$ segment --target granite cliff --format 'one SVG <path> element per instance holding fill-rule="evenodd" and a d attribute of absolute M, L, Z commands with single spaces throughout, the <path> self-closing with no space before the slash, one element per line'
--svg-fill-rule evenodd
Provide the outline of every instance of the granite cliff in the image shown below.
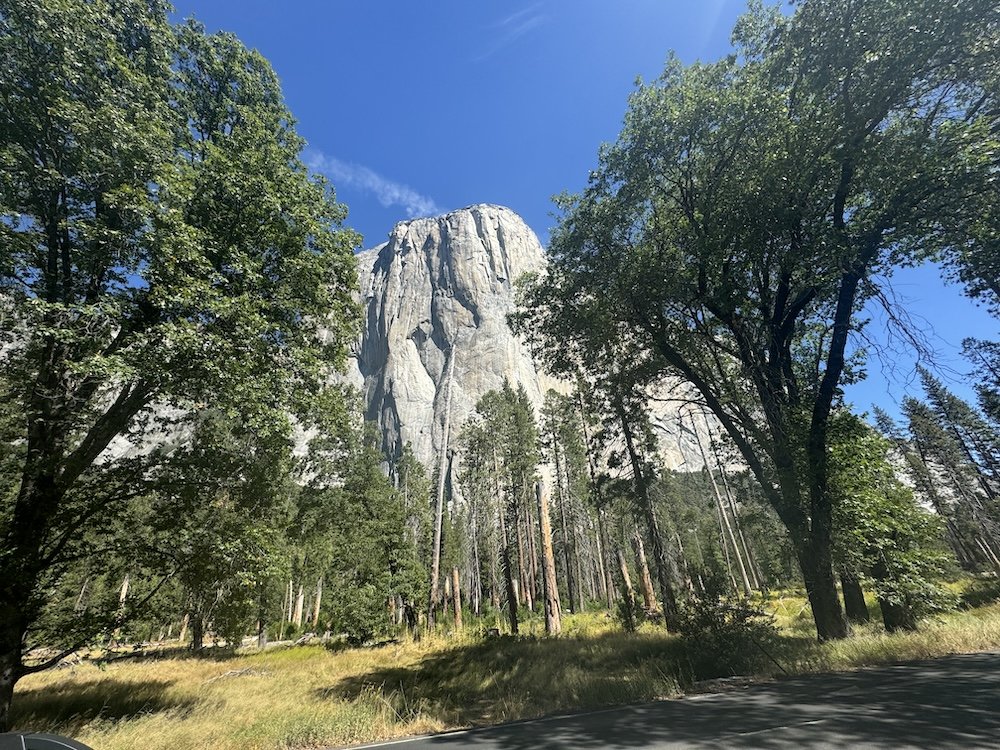
<path fill-rule="evenodd" d="M 349 376 L 362 393 L 367 420 L 375 421 L 382 435 L 382 447 L 387 456 L 398 456 L 409 442 L 417 458 L 430 468 L 438 457 L 443 440 L 449 379 L 451 383 L 450 408 L 452 437 L 459 431 L 484 392 L 501 387 L 504 379 L 523 386 L 538 411 L 548 388 L 566 391 L 568 386 L 542 373 L 524 344 L 512 333 L 505 316 L 515 308 L 515 282 L 523 274 L 545 268 L 545 254 L 535 234 L 516 213 L 502 206 L 479 204 L 436 217 L 415 219 L 397 224 L 386 243 L 357 255 L 361 298 L 365 315 L 363 331 L 353 350 Z M 693 438 L 680 432 L 673 407 L 657 401 L 653 405 L 653 417 L 665 463 L 670 468 L 697 468 L 701 464 Z"/>

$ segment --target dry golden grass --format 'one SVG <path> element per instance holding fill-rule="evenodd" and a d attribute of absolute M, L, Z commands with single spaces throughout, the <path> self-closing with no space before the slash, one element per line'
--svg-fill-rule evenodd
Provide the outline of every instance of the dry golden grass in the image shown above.
<path fill-rule="evenodd" d="M 636 635 L 623 634 L 603 613 L 567 617 L 564 636 L 550 640 L 534 634 L 485 640 L 471 632 L 373 648 L 333 652 L 319 646 L 290 647 L 224 658 L 177 655 L 152 659 L 120 659 L 101 668 L 89 662 L 29 677 L 19 684 L 15 700 L 15 726 L 69 735 L 102 750 L 133 748 L 302 748 L 335 746 L 472 725 L 498 722 L 570 710 L 643 701 L 676 694 L 693 679 L 680 640 L 646 624 Z M 769 600 L 785 633 L 774 655 L 792 673 L 835 670 L 1000 647 L 1000 604 L 989 604 L 927 622 L 919 632 L 885 635 L 873 623 L 846 641 L 820 645 L 811 638 L 808 611 L 799 597 L 783 596 Z"/>

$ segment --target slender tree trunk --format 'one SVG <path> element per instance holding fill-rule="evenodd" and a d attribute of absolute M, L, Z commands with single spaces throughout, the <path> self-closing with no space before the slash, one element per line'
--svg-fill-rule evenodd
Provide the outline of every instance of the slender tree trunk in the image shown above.
<path fill-rule="evenodd" d="M 452 598 L 454 618 L 454 626 L 456 631 L 460 631 L 462 627 L 462 615 L 460 571 L 458 567 L 452 567 Z"/>
<path fill-rule="evenodd" d="M 435 510 L 430 589 L 427 620 L 428 629 L 433 628 L 434 612 L 439 603 L 440 593 L 440 567 L 442 548 L 442 532 L 446 471 L 448 458 L 453 375 L 457 346 L 453 343 L 450 349 L 448 367 L 445 403 L 445 411 L 439 465 L 437 492 Z"/>
<path fill-rule="evenodd" d="M 533 611 L 533 599 L 531 582 L 529 578 L 527 561 L 526 548 L 523 529 L 521 507 L 521 503 L 515 501 L 515 513 L 514 513 L 518 563 L 518 569 L 520 588 L 526 604 L 529 611 Z"/>
<path fill-rule="evenodd" d="M 659 610 L 654 591 L 650 572 L 641 535 L 636 531 L 633 536 L 633 546 L 635 551 L 640 581 L 640 586 L 646 611 L 651 613 Z"/>
<path fill-rule="evenodd" d="M 178 639 L 180 643 L 183 643 L 186 638 L 187 632 L 189 626 L 190 618 L 190 614 L 186 612 L 183 616 L 179 633 Z"/>
<path fill-rule="evenodd" d="M 737 538 L 745 560 L 752 588 L 756 590 L 763 590 L 763 578 L 759 570 L 753 553 L 744 535 L 739 515 L 735 494 L 730 484 L 719 453 L 714 441 L 707 417 L 703 414 L 704 420 L 709 433 L 709 441 L 713 451 L 717 468 L 722 481 L 724 493 L 727 500 Z"/>
<path fill-rule="evenodd" d="M 257 645 L 259 649 L 263 650 L 267 645 L 268 636 L 267 635 L 267 607 L 266 590 L 264 586 L 260 584 L 258 594 L 258 622 Z"/>
<path fill-rule="evenodd" d="M 636 626 L 635 617 L 635 595 L 625 555 L 621 549 L 617 549 L 616 553 L 622 584 L 622 589 L 621 593 L 622 597 L 621 612 L 625 620 L 625 629 L 630 632 L 634 631 Z"/>
<path fill-rule="evenodd" d="M 498 507 L 500 529 L 502 540 L 502 553 L 503 571 L 506 583 L 508 607 L 511 634 L 518 634 L 518 617 L 517 613 L 518 603 L 518 595 L 515 585 L 513 568 L 510 551 L 511 544 L 509 536 L 502 501 Z"/>
<path fill-rule="evenodd" d="M 528 573 L 529 577 L 531 597 L 532 601 L 538 601 L 539 579 L 539 566 L 535 520 L 530 504 L 526 501 L 523 508 L 525 523 L 529 563 Z M 525 487 L 524 497 L 528 499 L 528 487 Z"/>
<path fill-rule="evenodd" d="M 577 515 L 574 511 L 573 535 L 574 539 L 573 549 L 576 568 L 577 596 L 578 594 L 577 611 L 581 612 L 585 612 L 583 585 L 584 579 L 581 558 L 581 549 L 582 549 L 580 529 L 578 523 Z"/>
<path fill-rule="evenodd" d="M 323 587 L 323 579 L 321 575 L 317 581 L 312 620 L 312 626 L 315 631 L 318 627 L 321 606 Z"/>
<path fill-rule="evenodd" d="M 89 583 L 90 577 L 88 576 L 85 580 L 82 586 L 74 607 L 74 611 L 78 612 L 85 609 L 84 600 Z"/>
<path fill-rule="evenodd" d="M 548 494 L 543 481 L 539 480 L 536 484 L 536 495 L 539 527 L 541 538 L 541 545 L 543 596 L 546 631 L 549 635 L 561 633 L 561 617 L 558 587 L 552 541 L 552 536 L 548 505 Z"/>
<path fill-rule="evenodd" d="M 977 545 L 984 555 L 987 560 L 997 572 L 1000 575 L 1000 559 L 995 555 L 990 547 L 980 535 L 976 535 L 976 541 Z"/>
<path fill-rule="evenodd" d="M 690 570 L 680 534 L 675 529 L 675 539 L 680 557 L 683 567 L 684 584 L 689 594 L 694 594 L 694 585 L 690 574 Z"/>
<path fill-rule="evenodd" d="M 605 561 L 604 548 L 601 531 L 601 525 L 599 522 L 593 530 L 596 553 L 596 558 L 597 574 L 599 579 L 598 584 L 598 593 L 600 597 L 606 601 L 608 607 L 611 607 L 610 596 L 607 584 L 606 565 Z"/>
<path fill-rule="evenodd" d="M 300 584 L 295 601 L 294 613 L 293 620 L 296 627 L 301 628 L 303 619 L 304 597 L 304 590 L 302 584 Z"/>
<path fill-rule="evenodd" d="M 692 429 L 695 435 L 697 444 L 707 472 L 718 508 L 719 514 L 724 524 L 724 532 L 727 536 L 737 562 L 744 595 L 748 597 L 753 593 L 745 562 L 730 522 L 729 515 L 724 505 L 720 491 L 711 467 L 693 416 L 691 415 L 690 420 Z"/>
<path fill-rule="evenodd" d="M 626 592 L 630 599 L 634 601 L 635 594 L 628 567 L 626 558 L 622 550 L 618 548 L 617 553 L 617 558 L 620 572 Z"/>
<path fill-rule="evenodd" d="M 481 612 L 482 586 L 482 573 L 481 560 L 479 546 L 479 538 L 477 509 L 473 507 L 472 526 L 472 535 L 473 573 L 470 585 L 471 604 L 474 615 L 479 618 Z"/>
<path fill-rule="evenodd" d="M 917 629 L 917 622 L 911 607 L 905 602 L 894 602 L 880 595 L 878 600 L 885 630 L 890 633 L 902 630 L 913 631 Z M 877 558 L 875 563 L 872 567 L 871 572 L 876 581 L 886 581 L 889 576 L 884 562 L 881 558 Z"/>
<path fill-rule="evenodd" d="M 665 626 L 675 631 L 678 623 L 679 615 L 675 593 L 669 575 L 670 565 L 663 542 L 644 470 L 638 455 L 631 426 L 620 398 L 616 398 L 614 405 L 621 425 L 627 451 L 632 469 L 637 498 L 653 548 L 658 580 L 660 587 Z"/>
<path fill-rule="evenodd" d="M 600 547 L 603 551 L 601 563 L 604 579 L 602 586 L 605 592 L 608 609 L 613 607 L 615 586 L 613 581 L 611 560 L 609 559 L 610 551 L 605 525 L 605 518 L 602 495 L 597 479 L 597 462 L 591 442 L 590 433 L 584 413 L 584 399 L 582 389 L 577 388 L 577 412 L 584 437 L 591 491 L 597 512 Z"/>
<path fill-rule="evenodd" d="M 553 433 L 552 438 L 556 467 L 557 489 L 559 500 L 559 508 L 561 540 L 561 556 L 566 577 L 568 602 L 571 613 L 577 613 L 576 602 L 576 582 L 571 558 L 569 530 L 567 520 L 567 506 L 568 490 L 565 486 L 561 466 L 561 454 L 555 433 Z"/>
<path fill-rule="evenodd" d="M 870 614 L 864 596 L 863 590 L 857 576 L 843 570 L 840 575 L 846 615 L 851 622 L 862 624 L 870 621 Z"/>
<path fill-rule="evenodd" d="M 601 548 L 603 552 L 601 560 L 602 572 L 604 579 L 603 585 L 605 592 L 607 608 L 611 610 L 614 604 L 614 585 L 612 575 L 612 564 L 608 556 L 610 552 L 606 530 L 604 508 L 599 508 L 597 512 L 598 520 L 598 537 L 601 543 Z"/>

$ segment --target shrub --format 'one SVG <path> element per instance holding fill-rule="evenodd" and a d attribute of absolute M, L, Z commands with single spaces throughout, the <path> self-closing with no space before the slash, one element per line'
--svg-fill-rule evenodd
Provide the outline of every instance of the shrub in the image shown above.
<path fill-rule="evenodd" d="M 772 654 L 778 641 L 778 631 L 773 617 L 759 606 L 745 599 L 730 599 L 722 597 L 706 597 L 699 600 L 693 600 L 682 607 L 678 628 L 694 680 L 756 673 L 765 670 L 774 664 Z"/>

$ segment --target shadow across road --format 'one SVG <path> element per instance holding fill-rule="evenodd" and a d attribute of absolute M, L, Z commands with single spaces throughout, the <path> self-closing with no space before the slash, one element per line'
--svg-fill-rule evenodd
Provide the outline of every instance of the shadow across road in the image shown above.
<path fill-rule="evenodd" d="M 984 653 L 842 673 L 793 678 L 719 694 L 697 696 L 578 715 L 556 717 L 416 739 L 395 744 L 402 750 L 477 748 L 483 750 L 526 750 L 538 748 L 695 748 L 742 747 L 765 748 L 848 748 L 871 747 L 914 748 L 1000 748 L 1000 653 Z"/>

